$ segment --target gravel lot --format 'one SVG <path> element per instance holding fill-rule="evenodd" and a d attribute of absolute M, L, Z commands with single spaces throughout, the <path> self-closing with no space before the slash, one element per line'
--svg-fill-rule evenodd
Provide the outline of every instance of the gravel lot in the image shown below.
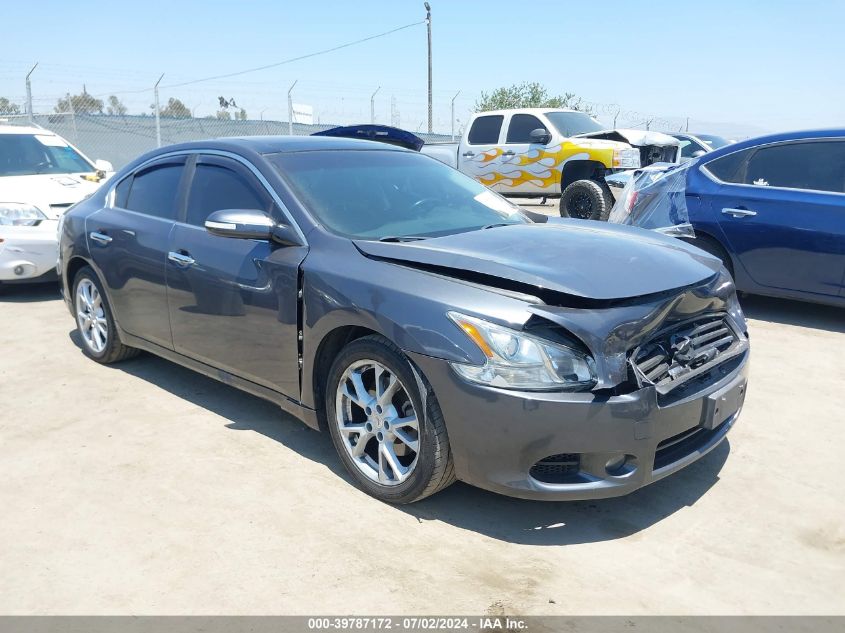
<path fill-rule="evenodd" d="M 149 355 L 108 368 L 87 360 L 79 350 L 72 320 L 53 287 L 17 287 L 0 293 L 0 509 L 0 614 L 253 614 L 376 613 L 569 614 L 845 614 L 845 545 L 842 446 L 845 441 L 845 311 L 811 305 L 755 298 L 744 301 L 751 320 L 752 374 L 744 413 L 728 442 L 694 466 L 628 497 L 598 502 L 544 503 L 512 500 L 459 484 L 421 503 L 403 509 L 379 503 L 355 489 L 342 472 L 328 437 L 308 429 L 270 404 Z"/>

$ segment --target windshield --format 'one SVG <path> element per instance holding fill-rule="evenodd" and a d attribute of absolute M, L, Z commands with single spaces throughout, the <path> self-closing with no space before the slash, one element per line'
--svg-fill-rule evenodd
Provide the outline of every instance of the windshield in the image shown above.
<path fill-rule="evenodd" d="M 0 134 L 0 176 L 15 176 L 41 174 L 60 174 L 95 171 L 93 166 L 58 136 L 46 134 Z"/>
<path fill-rule="evenodd" d="M 545 113 L 547 117 L 560 134 L 567 137 L 586 133 L 600 131 L 606 129 L 605 126 L 601 125 L 590 116 L 582 112 L 570 112 L 553 111 Z"/>
<path fill-rule="evenodd" d="M 720 136 L 707 134 L 698 134 L 697 137 L 707 144 L 710 148 L 715 149 L 720 148 L 729 144 L 729 141 Z"/>
<path fill-rule="evenodd" d="M 519 207 L 470 178 L 432 158 L 411 152 L 368 150 L 361 151 L 348 150 L 344 151 L 311 151 L 274 154 L 268 158 L 317 220 L 331 231 L 347 237 L 377 240 L 382 239 L 423 238 L 469 231 L 492 225 L 531 222 L 521 212 Z"/>

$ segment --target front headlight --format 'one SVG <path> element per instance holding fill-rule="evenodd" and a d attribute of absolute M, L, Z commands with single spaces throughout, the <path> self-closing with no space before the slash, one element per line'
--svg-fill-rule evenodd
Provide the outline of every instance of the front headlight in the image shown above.
<path fill-rule="evenodd" d="M 624 148 L 622 149 L 615 149 L 613 153 L 613 167 L 628 169 L 638 168 L 641 166 L 639 149 L 635 148 Z"/>
<path fill-rule="evenodd" d="M 36 207 L 29 204 L 0 202 L 0 225 L 13 226 L 35 226 L 48 217 Z"/>
<path fill-rule="evenodd" d="M 596 380 L 593 359 L 575 349 L 456 312 L 449 312 L 448 315 L 482 351 L 486 357 L 484 365 L 476 365 L 452 362 L 451 366 L 462 377 L 473 382 L 507 389 L 557 391 L 564 390 L 571 391 L 588 389 L 594 385 Z"/>

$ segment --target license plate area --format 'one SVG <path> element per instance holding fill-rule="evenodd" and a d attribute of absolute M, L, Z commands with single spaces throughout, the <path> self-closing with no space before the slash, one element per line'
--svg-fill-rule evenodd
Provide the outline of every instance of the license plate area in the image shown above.
<path fill-rule="evenodd" d="M 711 394 L 705 399 L 703 415 L 701 426 L 706 429 L 711 430 L 719 426 L 740 409 L 744 402 L 748 382 L 744 379 L 739 382 L 731 384 Z"/>

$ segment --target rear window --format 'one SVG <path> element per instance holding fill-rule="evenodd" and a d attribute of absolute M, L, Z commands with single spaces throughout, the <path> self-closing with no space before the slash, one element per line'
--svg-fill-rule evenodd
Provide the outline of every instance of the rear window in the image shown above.
<path fill-rule="evenodd" d="M 166 165 L 156 166 L 135 175 L 132 182 L 125 208 L 152 216 L 170 219 L 174 219 L 176 215 L 176 199 L 184 165 L 168 164 Z"/>
<path fill-rule="evenodd" d="M 497 144 L 504 117 L 501 115 L 490 115 L 476 118 L 472 125 L 468 135 L 468 142 L 471 144 Z"/>

